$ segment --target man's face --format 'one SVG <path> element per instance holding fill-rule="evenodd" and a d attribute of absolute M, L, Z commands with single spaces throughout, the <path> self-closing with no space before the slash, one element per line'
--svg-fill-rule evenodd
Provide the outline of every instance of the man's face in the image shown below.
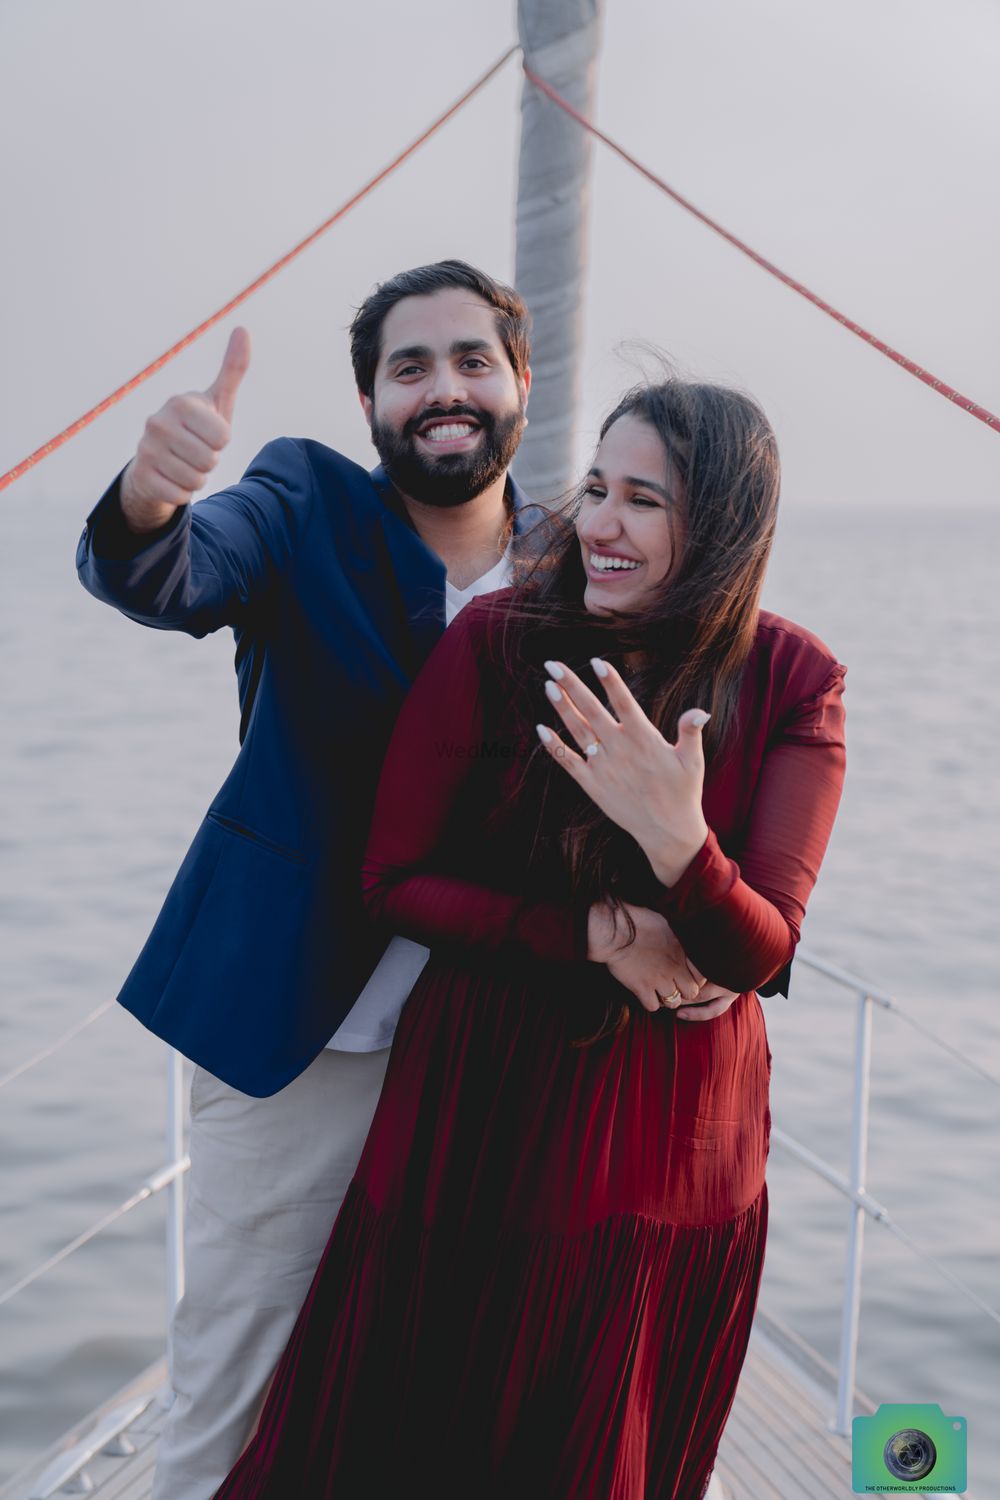
<path fill-rule="evenodd" d="M 450 287 L 430 295 L 405 298 L 393 307 L 384 321 L 372 397 L 360 396 L 374 444 L 386 469 L 398 489 L 414 501 L 452 508 L 475 498 L 507 470 L 523 434 L 530 372 L 517 377 L 498 333 L 494 309 L 472 292 Z"/>

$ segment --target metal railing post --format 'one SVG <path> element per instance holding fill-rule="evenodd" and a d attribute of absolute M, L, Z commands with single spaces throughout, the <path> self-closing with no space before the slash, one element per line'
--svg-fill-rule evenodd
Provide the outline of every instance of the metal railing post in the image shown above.
<path fill-rule="evenodd" d="M 859 1197 L 866 1185 L 869 1118 L 872 1012 L 872 997 L 859 991 L 856 1027 L 850 1177 L 850 1186 L 853 1198 L 850 1210 L 841 1331 L 836 1414 L 832 1430 L 843 1436 L 850 1435 L 853 1412 L 859 1330 L 863 1244 L 865 1211 Z"/>
<path fill-rule="evenodd" d="M 183 1227 L 184 1223 L 184 1186 L 183 1173 L 178 1173 L 167 1189 L 166 1234 L 166 1281 L 168 1326 L 184 1289 Z M 169 1168 L 183 1158 L 183 1057 L 176 1051 L 170 1048 L 167 1059 L 166 1164 Z"/>

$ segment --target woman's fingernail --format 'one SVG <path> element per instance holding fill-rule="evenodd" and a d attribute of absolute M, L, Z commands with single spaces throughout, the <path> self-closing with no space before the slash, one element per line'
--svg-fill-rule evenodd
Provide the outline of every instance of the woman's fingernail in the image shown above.
<path fill-rule="evenodd" d="M 591 665 L 596 675 L 600 678 L 605 678 L 608 674 L 608 665 L 601 659 L 596 657 L 591 659 Z"/>
<path fill-rule="evenodd" d="M 692 715 L 691 722 L 695 728 L 702 729 L 711 717 L 711 714 L 703 710 L 698 710 Z"/>
<path fill-rule="evenodd" d="M 565 675 L 564 669 L 555 661 L 546 661 L 544 664 L 545 668 L 551 677 L 557 680 L 562 680 Z"/>
<path fill-rule="evenodd" d="M 559 702 L 562 697 L 562 693 L 556 683 L 548 680 L 545 684 L 545 690 L 548 697 L 553 703 Z"/>
<path fill-rule="evenodd" d="M 547 745 L 551 743 L 553 739 L 552 732 L 545 726 L 539 723 L 536 727 L 536 731 L 542 743 Z"/>

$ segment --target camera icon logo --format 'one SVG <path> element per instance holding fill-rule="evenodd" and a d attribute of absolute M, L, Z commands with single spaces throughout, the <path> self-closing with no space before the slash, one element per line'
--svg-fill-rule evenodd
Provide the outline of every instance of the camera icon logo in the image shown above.
<path fill-rule="evenodd" d="M 945 1415 L 938 1404 L 896 1403 L 881 1405 L 873 1415 L 852 1419 L 852 1490 L 859 1494 L 891 1494 L 918 1493 L 933 1495 L 965 1493 L 967 1482 L 967 1428 L 965 1418 Z"/>

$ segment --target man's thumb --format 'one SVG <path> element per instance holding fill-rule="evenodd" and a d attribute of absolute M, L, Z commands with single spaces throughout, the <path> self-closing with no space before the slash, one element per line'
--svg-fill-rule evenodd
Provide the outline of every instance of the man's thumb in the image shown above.
<path fill-rule="evenodd" d="M 231 333 L 221 368 L 215 380 L 205 393 L 228 423 L 232 421 L 237 393 L 249 366 L 251 349 L 250 337 L 247 328 L 237 326 Z"/>

